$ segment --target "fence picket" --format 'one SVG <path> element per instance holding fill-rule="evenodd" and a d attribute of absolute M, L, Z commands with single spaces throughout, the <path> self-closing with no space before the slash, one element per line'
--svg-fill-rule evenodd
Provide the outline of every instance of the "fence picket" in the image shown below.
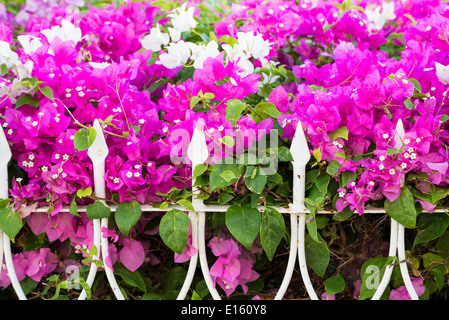
<path fill-rule="evenodd" d="M 193 187 L 195 180 L 193 177 L 194 168 L 199 164 L 203 164 L 209 156 L 204 133 L 204 123 L 202 120 L 197 122 L 187 152 L 187 154 L 191 162 L 192 170 L 192 205 L 196 213 L 195 220 L 191 218 L 192 232 L 196 229 L 197 249 L 195 260 L 190 262 L 196 264 L 196 260 L 199 258 L 201 268 L 203 276 L 210 293 L 215 300 L 220 300 L 221 298 L 212 281 L 209 268 L 207 262 L 205 242 L 205 219 L 207 207 L 202 200 L 197 198 L 196 196 L 199 192 L 197 188 Z M 180 294 L 177 299 L 183 298 Z M 191 278 L 187 280 L 191 282 Z"/>
<path fill-rule="evenodd" d="M 300 121 L 296 129 L 294 137 L 291 144 L 290 151 L 293 159 L 292 163 L 293 167 L 293 200 L 290 205 L 291 225 L 291 239 L 288 263 L 284 277 L 280 287 L 275 297 L 275 300 L 281 300 L 285 293 L 291 280 L 296 260 L 296 255 L 298 255 L 300 270 L 303 281 L 307 291 L 311 299 L 315 300 L 318 299 L 311 283 L 307 268 L 304 243 L 305 239 L 305 217 L 307 210 L 304 203 L 305 193 L 305 180 L 306 166 L 310 158 L 310 152 Z"/>
<path fill-rule="evenodd" d="M 105 169 L 105 160 L 109 152 L 102 129 L 98 120 L 96 119 L 93 126 L 96 132 L 96 137 L 93 143 L 88 150 L 88 155 L 93 164 L 94 182 L 94 188 L 95 196 L 101 198 L 105 198 L 105 183 L 104 179 Z M 125 300 L 124 296 L 119 288 L 112 270 L 106 262 L 109 255 L 108 246 L 108 239 L 101 236 L 101 229 L 108 226 L 108 218 L 104 218 L 100 219 L 94 219 L 93 223 L 94 231 L 94 245 L 96 246 L 98 254 L 101 252 L 103 264 L 108 281 L 115 295 L 118 300 Z M 95 278 L 98 268 L 95 263 L 92 263 L 89 272 L 87 280 L 89 287 L 91 287 Z M 84 289 L 79 297 L 80 301 L 86 298 L 86 293 Z M 97 259 L 96 254 L 93 259 Z M 104 200 L 100 200 L 104 203 Z"/>
<path fill-rule="evenodd" d="M 20 300 L 25 300 L 27 299 L 21 287 L 17 277 L 12 258 L 11 249 L 11 242 L 9 237 L 4 232 L 0 230 L 1 246 L 1 251 L 0 260 L 3 261 L 3 256 L 5 259 L 5 263 L 7 271 L 13 287 L 17 295 Z M 9 195 L 8 186 L 8 164 L 12 156 L 11 150 L 8 142 L 5 135 L 2 127 L 0 125 L 0 199 L 8 199 Z"/>
<path fill-rule="evenodd" d="M 391 220 L 389 252 L 389 257 L 395 257 L 397 252 L 401 274 L 406 288 L 412 300 L 419 300 L 418 296 L 411 282 L 410 276 L 407 268 L 405 250 L 405 236 L 404 234 L 405 230 L 404 226 L 394 219 L 392 217 Z M 373 300 L 379 300 L 381 297 L 390 281 L 395 262 L 394 260 L 386 269 L 383 277 L 372 299 Z M 404 143 L 404 137 L 405 133 L 402 120 L 399 119 L 395 129 L 396 129 L 396 134 L 394 138 L 396 149 L 401 149 Z M 404 177 L 401 182 L 401 187 L 404 187 Z"/>

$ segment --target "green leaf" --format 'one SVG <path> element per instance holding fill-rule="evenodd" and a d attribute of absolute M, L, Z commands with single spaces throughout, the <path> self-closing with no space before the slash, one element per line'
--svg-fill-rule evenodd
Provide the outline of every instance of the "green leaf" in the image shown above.
<path fill-rule="evenodd" d="M 110 216 L 111 212 L 110 208 L 106 206 L 101 202 L 96 200 L 93 204 L 89 204 L 86 209 L 86 213 L 90 220 L 91 219 L 96 219 L 107 218 Z"/>
<path fill-rule="evenodd" d="M 425 193 L 418 190 L 414 188 L 411 189 L 413 196 L 420 199 L 435 205 L 438 205 L 438 202 L 443 199 L 449 195 L 449 187 L 447 186 L 438 186 L 431 184 L 429 184 L 430 188 L 430 193 Z"/>
<path fill-rule="evenodd" d="M 412 229 L 416 227 L 416 223 L 417 213 L 415 206 L 415 200 L 412 194 L 408 188 L 404 186 L 401 191 L 400 195 L 394 202 L 390 202 L 387 198 L 385 201 L 384 207 L 388 215 L 403 225 L 404 227 Z"/>
<path fill-rule="evenodd" d="M 181 79 L 180 79 L 179 83 L 183 83 L 189 79 L 192 79 L 194 73 L 196 69 L 192 66 L 190 67 L 184 68 L 181 75 Z"/>
<path fill-rule="evenodd" d="M 437 242 L 437 251 L 439 256 L 443 257 L 443 259 L 446 259 L 449 255 L 449 231 L 445 231 L 439 238 Z"/>
<path fill-rule="evenodd" d="M 327 191 L 330 181 L 330 176 L 326 173 L 322 173 L 316 178 L 315 183 L 315 185 L 319 191 L 320 193 L 324 195 Z M 310 195 L 309 196 L 310 198 Z"/>
<path fill-rule="evenodd" d="M 50 99 L 50 100 L 54 101 L 54 96 L 52 88 L 51 88 L 47 86 L 45 87 L 40 87 L 39 89 L 43 95 Z"/>
<path fill-rule="evenodd" d="M 404 16 L 405 16 L 411 20 L 413 24 L 413 26 L 416 26 L 417 22 L 413 17 L 412 15 L 408 14 L 404 14 Z"/>
<path fill-rule="evenodd" d="M 421 93 L 421 86 L 418 80 L 413 78 L 410 78 L 407 80 L 413 83 L 414 83 L 414 87 L 417 92 Z"/>
<path fill-rule="evenodd" d="M 234 172 L 230 170 L 226 170 L 224 171 L 220 174 L 220 178 L 221 177 L 228 182 L 232 180 L 233 179 L 238 178 L 236 177 Z"/>
<path fill-rule="evenodd" d="M 341 167 L 340 163 L 338 161 L 332 160 L 334 161 L 329 162 L 328 166 L 326 170 L 326 172 L 330 175 L 334 175 L 338 174 L 339 170 Z"/>
<path fill-rule="evenodd" d="M 191 300 L 201 300 L 203 299 L 199 296 L 200 295 L 196 293 L 196 291 L 193 291 L 192 295 Z"/>
<path fill-rule="evenodd" d="M 213 167 L 210 173 L 210 191 L 216 191 L 224 188 L 236 182 L 239 178 L 244 173 L 245 167 L 236 164 L 216 163 Z M 227 180 L 222 177 L 222 173 L 226 171 L 231 171 L 235 173 L 234 178 Z"/>
<path fill-rule="evenodd" d="M 79 278 L 74 281 L 78 282 L 82 287 L 86 293 L 86 299 L 89 300 L 91 299 L 91 293 L 92 295 L 91 289 L 88 283 L 82 278 Z"/>
<path fill-rule="evenodd" d="M 310 89 L 311 88 L 315 93 L 316 91 L 317 90 L 325 92 L 328 90 L 322 86 L 313 85 L 309 85 Z"/>
<path fill-rule="evenodd" d="M 430 269 L 430 273 L 434 274 L 434 279 L 438 286 L 438 287 L 440 291 L 443 287 L 445 282 L 445 277 L 444 277 L 448 272 L 448 266 L 444 263 L 444 259 L 440 256 L 430 252 L 427 253 L 422 255 L 421 257 L 423 260 L 423 264 L 425 269 Z"/>
<path fill-rule="evenodd" d="M 233 147 L 235 144 L 235 139 L 230 136 L 224 136 L 221 138 L 219 138 L 219 142 L 229 147 Z"/>
<path fill-rule="evenodd" d="M 69 207 L 69 211 L 72 215 L 80 217 L 80 214 L 78 212 L 78 207 L 75 201 L 76 199 L 76 195 L 72 196 L 71 201 Z"/>
<path fill-rule="evenodd" d="M 197 105 L 201 98 L 198 96 L 193 96 L 190 100 L 190 109 L 192 109 Z"/>
<path fill-rule="evenodd" d="M 349 129 L 348 131 L 347 127 L 341 127 L 332 132 L 328 134 L 329 139 L 331 140 L 335 140 L 338 138 L 342 138 L 346 140 L 348 140 L 349 134 Z"/>
<path fill-rule="evenodd" d="M 346 170 L 347 171 L 342 172 L 341 176 L 340 185 L 341 188 L 346 188 L 350 181 L 355 180 L 357 176 L 357 172 L 354 172 Z"/>
<path fill-rule="evenodd" d="M 317 148 L 313 150 L 313 155 L 315 159 L 319 162 L 320 162 L 322 158 L 322 154 L 320 148 L 320 147 Z"/>
<path fill-rule="evenodd" d="M 421 243 L 430 241 L 439 238 L 446 230 L 449 226 L 449 216 L 445 213 L 439 213 L 436 212 L 432 213 L 421 213 L 418 217 L 417 222 L 417 226 L 418 232 L 414 240 L 414 245 Z"/>
<path fill-rule="evenodd" d="M 245 173 L 244 180 L 249 190 L 255 193 L 260 194 L 264 190 L 267 180 L 267 175 L 264 174 L 263 171 L 258 168 L 254 166 L 248 166 L 247 168 L 247 172 Z"/>
<path fill-rule="evenodd" d="M 278 160 L 281 162 L 293 161 L 293 157 L 292 157 L 290 149 L 284 146 L 282 146 L 277 149 Z M 271 148 L 269 150 L 271 153 Z"/>
<path fill-rule="evenodd" d="M 328 249 L 327 244 L 318 233 L 318 238 L 320 242 L 315 241 L 309 234 L 305 238 L 305 251 L 306 259 L 307 263 L 315 273 L 321 277 L 323 277 L 329 263 L 330 259 L 330 254 Z"/>
<path fill-rule="evenodd" d="M 392 147 L 388 148 L 387 154 L 389 155 L 394 154 L 398 154 L 399 152 L 399 150 L 395 148 L 390 148 Z"/>
<path fill-rule="evenodd" d="M 187 244 L 188 238 L 188 230 L 190 226 L 190 220 L 187 214 L 180 210 L 176 209 L 172 209 L 165 214 L 162 218 L 160 222 L 159 229 L 160 235 L 163 241 L 170 249 L 179 254 L 181 254 L 183 250 Z"/>
<path fill-rule="evenodd" d="M 234 38 L 230 36 L 226 35 L 225 35 L 221 37 L 218 42 L 220 44 L 224 42 L 228 44 L 229 44 L 232 48 L 234 44 L 238 44 L 238 41 Z"/>
<path fill-rule="evenodd" d="M 262 247 L 267 255 L 268 259 L 271 261 L 273 258 L 277 248 L 284 235 L 285 229 L 285 224 L 283 216 L 275 209 L 271 207 L 266 207 L 264 212 L 262 213 L 262 217 L 260 229 L 260 239 Z"/>
<path fill-rule="evenodd" d="M 318 236 L 318 230 L 316 220 L 317 209 L 316 207 L 312 207 L 309 209 L 311 214 L 310 215 L 306 215 L 306 220 L 308 220 L 312 217 L 313 217 L 310 222 L 306 223 L 306 225 L 307 231 L 310 236 L 315 242 L 319 242 L 321 241 L 319 237 Z"/>
<path fill-rule="evenodd" d="M 264 113 L 271 117 L 275 119 L 281 115 L 282 115 L 282 111 L 281 113 L 275 106 L 273 107 L 270 106 L 264 110 Z"/>
<path fill-rule="evenodd" d="M 195 211 L 193 206 L 191 202 L 189 200 L 185 199 L 181 199 L 177 201 L 177 205 L 178 204 L 182 206 L 188 210 L 193 211 Z"/>
<path fill-rule="evenodd" d="M 118 205 L 115 214 L 115 219 L 117 226 L 123 235 L 128 236 L 129 232 L 135 225 L 140 219 L 142 213 L 140 203 L 135 200 L 131 202 L 125 202 Z"/>
<path fill-rule="evenodd" d="M 259 233 L 260 229 L 261 221 L 261 215 L 258 209 L 252 208 L 249 204 L 242 206 L 235 204 L 227 209 L 225 217 L 227 227 L 233 236 L 244 246 L 248 249 L 252 250 L 254 240 Z"/>
<path fill-rule="evenodd" d="M 276 106 L 272 103 L 268 102 L 261 102 L 256 105 L 252 111 L 251 115 L 254 120 L 255 120 L 256 124 L 260 123 L 263 120 L 271 117 L 268 113 L 264 112 L 268 109 L 273 108 L 277 110 Z M 273 110 L 271 109 L 270 109 L 271 111 L 268 112 L 273 112 Z"/>
<path fill-rule="evenodd" d="M 75 133 L 74 138 L 74 145 L 77 150 L 82 151 L 88 149 L 93 143 L 95 139 L 97 134 L 95 129 L 92 127 L 90 127 L 86 129 L 85 128 L 81 128 L 78 132 Z"/>
<path fill-rule="evenodd" d="M 139 272 L 137 271 L 132 272 L 122 265 L 122 264 L 118 263 L 114 265 L 114 274 L 122 278 L 124 282 L 133 287 L 139 288 L 142 292 L 146 292 L 147 290 L 146 286 L 145 281 Z"/>
<path fill-rule="evenodd" d="M 4 74 L 9 72 L 10 70 L 11 69 L 7 67 L 6 64 L 1 64 L 0 67 L 0 71 L 1 75 L 5 75 Z"/>
<path fill-rule="evenodd" d="M 19 212 L 14 211 L 12 207 L 4 207 L 0 209 L 0 230 L 2 230 L 10 239 L 14 239 L 21 229 L 23 225 L 21 217 L 19 213 Z"/>
<path fill-rule="evenodd" d="M 5 208 L 11 201 L 11 199 L 7 198 L 9 199 L 0 199 L 0 208 Z"/>
<path fill-rule="evenodd" d="M 84 197 L 87 197 L 92 195 L 92 189 L 93 188 L 89 187 L 85 189 L 81 189 L 77 190 L 77 195 L 80 199 Z"/>
<path fill-rule="evenodd" d="M 408 110 L 412 110 L 413 106 L 414 106 L 413 102 L 411 102 L 410 98 L 408 98 L 404 101 L 404 105 Z"/>
<path fill-rule="evenodd" d="M 39 100 L 35 99 L 32 95 L 28 94 L 22 94 L 16 101 L 16 108 L 18 108 L 23 105 L 29 105 L 35 108 L 37 108 L 39 105 Z"/>
<path fill-rule="evenodd" d="M 226 112 L 226 116 L 225 120 L 227 121 L 231 121 L 232 126 L 234 126 L 241 117 L 241 113 L 245 108 L 245 104 L 241 101 L 237 99 L 229 99 L 227 103 Z"/>
<path fill-rule="evenodd" d="M 207 170 L 207 166 L 204 164 L 197 164 L 194 169 L 193 172 L 193 179 L 195 179 L 201 175 Z"/>
<path fill-rule="evenodd" d="M 444 123 L 448 121 L 449 119 L 449 115 L 445 114 L 441 116 L 440 121 L 442 123 Z"/>
<path fill-rule="evenodd" d="M 368 260 L 363 263 L 361 270 L 361 281 L 362 279 L 361 291 L 359 299 L 364 300 L 372 297 L 375 293 L 378 288 L 380 283 L 382 279 L 387 266 L 391 264 L 394 261 L 395 257 L 381 257 L 379 258 L 373 258 Z"/>
<path fill-rule="evenodd" d="M 342 275 L 341 274 L 337 274 L 337 275 L 327 279 L 324 283 L 326 294 L 331 295 L 339 293 L 343 291 L 345 287 L 345 281 Z"/>
<path fill-rule="evenodd" d="M 223 192 L 221 193 L 220 193 L 218 202 L 221 204 L 223 204 L 227 203 L 231 200 L 234 199 L 235 196 L 229 193 Z"/>

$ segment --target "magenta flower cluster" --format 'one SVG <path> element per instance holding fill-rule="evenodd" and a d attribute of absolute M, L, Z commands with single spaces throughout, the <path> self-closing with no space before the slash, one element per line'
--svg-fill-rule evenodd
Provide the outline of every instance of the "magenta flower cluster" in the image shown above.
<path fill-rule="evenodd" d="M 88 205 L 93 199 L 76 197 L 77 191 L 94 188 L 92 164 L 86 151 L 75 147 L 75 135 L 82 128 L 90 127 L 96 119 L 100 119 L 109 150 L 104 177 L 108 199 L 117 203 L 137 201 L 141 204 L 161 203 L 172 190 L 190 190 L 192 171 L 189 161 L 173 161 L 183 158 L 197 121 L 204 123 L 212 165 L 227 155 L 219 151 L 225 132 L 234 131 L 230 138 L 241 150 L 262 137 L 254 132 L 278 129 L 284 142 L 291 141 L 299 122 L 305 132 L 313 158 L 317 162 L 338 164 L 338 172 L 357 172 L 356 178 L 339 188 L 335 207 L 339 212 L 348 207 L 362 215 L 368 202 L 387 198 L 391 203 L 399 197 L 407 174 L 425 175 L 426 179 L 413 180 L 414 186 L 425 194 L 433 186 L 448 186 L 448 91 L 449 77 L 448 40 L 449 8 L 444 2 L 411 0 L 386 2 L 366 0 L 352 6 L 346 1 L 339 4 L 319 0 L 289 1 L 245 0 L 231 4 L 231 10 L 220 17 L 199 9 L 201 2 L 180 3 L 167 11 L 151 1 L 145 2 L 122 1 L 121 5 L 94 6 L 83 0 L 28 0 L 15 15 L 0 3 L 0 63 L 2 67 L 0 82 L 0 121 L 13 154 L 14 176 L 10 192 L 15 208 L 26 221 L 27 227 L 36 236 L 45 233 L 54 250 L 45 247 L 13 255 L 20 281 L 27 276 L 37 281 L 75 262 L 68 258 L 71 252 L 82 254 L 93 245 L 92 222 L 83 212 L 79 217 L 61 210 L 75 200 L 80 205 Z M 260 276 L 253 270 L 256 248 L 249 252 L 226 232 L 210 238 L 208 245 L 216 259 L 211 268 L 212 279 L 229 295 L 239 286 L 247 293 L 247 284 Z M 109 238 L 110 266 L 120 261 L 130 272 L 161 261 L 149 250 L 151 241 L 140 239 L 137 235 L 154 235 L 158 228 L 148 231 L 146 226 L 155 217 L 145 212 L 127 237 L 112 229 L 102 229 L 102 235 Z M 275 105 L 277 112 L 256 121 L 249 111 L 230 121 L 227 107 L 233 99 L 256 104 L 262 101 Z M 196 251 L 190 239 L 183 253 L 175 255 L 175 262 L 186 262 Z M 8 287 L 9 281 L 4 268 L 0 274 L 0 287 Z M 208 33 L 201 29 L 201 15 L 208 15 Z M 398 141 L 396 127 L 399 121 L 403 122 L 404 136 Z M 424 208 L 431 212 L 437 204 L 418 199 Z M 39 207 L 50 207 L 48 212 L 35 212 Z"/>

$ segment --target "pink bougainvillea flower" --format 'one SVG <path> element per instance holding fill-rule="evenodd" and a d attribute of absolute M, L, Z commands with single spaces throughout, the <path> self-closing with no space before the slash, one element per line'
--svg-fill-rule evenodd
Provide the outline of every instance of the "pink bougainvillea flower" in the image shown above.
<path fill-rule="evenodd" d="M 134 239 L 124 238 L 120 240 L 123 246 L 118 253 L 120 262 L 129 270 L 133 272 L 137 270 L 143 263 L 145 258 L 145 253 L 144 248 L 140 242 Z"/>
<path fill-rule="evenodd" d="M 335 295 L 328 295 L 327 291 L 326 293 L 325 291 L 321 296 L 321 300 L 335 300 Z"/>
<path fill-rule="evenodd" d="M 117 242 L 119 238 L 119 237 L 116 233 L 114 229 L 109 229 L 105 227 L 104 227 L 101 229 L 102 233 L 102 237 L 105 238 L 111 238 L 113 242 Z"/>
<path fill-rule="evenodd" d="M 235 291 L 238 285 L 241 285 L 245 293 L 247 289 L 246 283 L 256 280 L 259 276 L 252 268 L 254 261 L 246 250 L 241 251 L 238 244 L 233 239 L 223 239 L 215 237 L 210 240 L 208 245 L 212 250 L 213 254 L 219 257 L 210 270 L 210 273 L 215 284 L 218 283 L 228 296 Z"/>
<path fill-rule="evenodd" d="M 391 290 L 389 298 L 389 300 L 411 300 L 410 294 L 408 292 L 405 286 L 400 286 L 399 288 Z M 423 284 L 423 279 L 421 278 L 411 278 L 413 287 L 415 290 L 417 295 L 420 296 L 424 293 L 425 289 L 425 287 Z"/>

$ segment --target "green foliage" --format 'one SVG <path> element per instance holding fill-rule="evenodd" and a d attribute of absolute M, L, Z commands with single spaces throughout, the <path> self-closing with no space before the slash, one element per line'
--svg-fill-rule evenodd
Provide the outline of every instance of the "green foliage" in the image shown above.
<path fill-rule="evenodd" d="M 6 200 L 0 199 L 0 228 L 10 239 L 14 239 L 19 232 L 23 226 L 22 217 L 21 219 L 20 213 L 10 206 L 8 206 L 11 200 L 9 199 L 4 199 Z"/>
<path fill-rule="evenodd" d="M 261 214 L 258 209 L 254 208 L 247 204 L 243 206 L 233 205 L 228 208 L 226 212 L 226 225 L 233 236 L 244 246 L 250 250 L 252 249 L 254 240 L 259 233 L 261 226 Z"/>
<path fill-rule="evenodd" d="M 135 200 L 131 202 L 126 202 L 120 203 L 117 207 L 115 214 L 115 219 L 117 226 L 122 233 L 127 236 L 132 228 L 136 225 L 140 218 L 142 213 L 140 203 Z"/>
<path fill-rule="evenodd" d="M 307 263 L 314 272 L 321 277 L 324 277 L 324 275 L 328 266 L 330 258 L 330 255 L 328 247 L 321 235 L 317 234 L 317 241 L 308 234 L 305 238 L 305 252 Z"/>
<path fill-rule="evenodd" d="M 260 239 L 262 247 L 267 255 L 268 259 L 271 261 L 273 258 L 278 246 L 282 239 L 284 235 L 285 229 L 285 224 L 283 216 L 274 208 L 270 207 L 266 207 L 266 210 L 262 214 L 262 218 L 260 226 Z"/>
<path fill-rule="evenodd" d="M 345 287 L 345 281 L 342 275 L 340 274 L 336 274 L 338 275 L 329 278 L 324 281 L 325 290 L 328 294 L 329 295 L 333 295 L 339 293 L 343 291 Z"/>
<path fill-rule="evenodd" d="M 86 128 L 82 128 L 77 131 L 74 136 L 74 144 L 76 149 L 80 151 L 87 150 L 93 143 L 96 137 L 96 131 L 93 127 L 90 127 Z"/>
<path fill-rule="evenodd" d="M 415 200 L 412 194 L 408 188 L 404 186 L 399 197 L 395 201 L 391 202 L 387 199 L 385 201 L 385 209 L 388 215 L 390 216 L 407 228 L 415 228 L 416 224 L 417 212 L 415 206 Z"/>
<path fill-rule="evenodd" d="M 100 201 L 96 201 L 92 204 L 89 204 L 86 209 L 86 213 L 89 218 L 92 219 L 98 219 L 107 218 L 109 217 L 111 213 L 111 209 L 104 204 Z"/>
<path fill-rule="evenodd" d="M 165 244 L 171 249 L 176 252 L 180 254 L 183 250 L 187 243 L 188 239 L 188 231 L 190 224 L 190 219 L 184 212 L 177 209 L 172 209 L 165 214 L 161 219 L 159 227 L 160 235 Z"/>

